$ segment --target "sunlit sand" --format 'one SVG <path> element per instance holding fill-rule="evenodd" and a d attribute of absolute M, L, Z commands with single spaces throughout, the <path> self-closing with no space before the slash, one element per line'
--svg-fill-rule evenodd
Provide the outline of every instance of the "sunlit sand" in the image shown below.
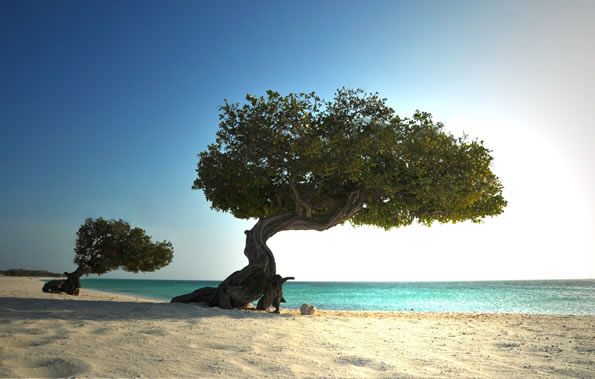
<path fill-rule="evenodd" d="M 42 293 L 40 279 L 0 277 L 0 377 L 68 377 L 72 376 L 113 377 L 283 377 L 292 376 L 386 377 L 390 376 L 537 377 L 592 377 L 595 372 L 595 316 L 549 316 L 493 314 L 463 314 L 318 311 L 315 316 L 302 316 L 296 311 L 282 310 L 280 315 L 249 311 L 231 311 L 184 304 L 173 304 L 82 289 L 79 297 Z"/>

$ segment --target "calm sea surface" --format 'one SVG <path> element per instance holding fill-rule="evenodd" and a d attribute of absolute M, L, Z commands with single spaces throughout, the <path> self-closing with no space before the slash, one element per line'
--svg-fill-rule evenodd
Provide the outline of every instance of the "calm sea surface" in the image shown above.
<path fill-rule="evenodd" d="M 304 303 L 314 304 L 318 309 L 335 310 L 405 311 L 428 312 L 466 312 L 595 315 L 595 280 L 554 280 L 550 281 L 490 281 L 468 282 L 288 282 L 284 287 L 284 296 L 287 302 L 283 307 L 297 309 Z M 190 292 L 203 286 L 218 286 L 218 281 L 142 280 L 126 279 L 82 279 L 82 287 L 92 289 L 169 301 L 172 297 Z"/>

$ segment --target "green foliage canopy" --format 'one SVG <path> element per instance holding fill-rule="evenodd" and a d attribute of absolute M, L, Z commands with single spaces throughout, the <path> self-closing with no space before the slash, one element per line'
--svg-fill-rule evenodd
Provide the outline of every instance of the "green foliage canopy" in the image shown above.
<path fill-rule="evenodd" d="M 154 271 L 168 265 L 173 260 L 173 247 L 171 243 L 166 241 L 153 243 L 150 236 L 146 235 L 144 230 L 139 228 L 131 228 L 129 224 L 122 220 L 105 220 L 101 218 L 93 219 L 88 217 L 77 232 L 77 237 L 75 245 L 75 257 L 74 262 L 80 267 L 87 265 L 91 267 L 91 273 L 102 274 L 112 270 L 121 269 L 131 272 L 148 271 Z"/>
<path fill-rule="evenodd" d="M 418 111 L 410 118 L 401 118 L 376 94 L 343 88 L 338 90 L 331 101 L 321 100 L 315 93 L 282 95 L 268 90 L 266 98 L 247 95 L 245 105 L 226 103 L 220 107 L 220 122 L 216 142 L 200 153 L 194 189 L 202 190 L 214 209 L 231 212 L 235 217 L 248 219 L 294 212 L 306 218 L 330 213 L 342 205 L 352 191 L 360 191 L 365 197 L 364 206 L 347 220 L 356 225 L 374 225 L 387 229 L 411 224 L 414 220 L 427 225 L 437 222 L 481 221 L 484 217 L 499 215 L 506 205 L 500 181 L 491 170 L 492 157 L 482 141 L 470 140 L 466 137 L 456 138 L 444 130 L 443 123 L 434 123 L 430 114 Z"/>

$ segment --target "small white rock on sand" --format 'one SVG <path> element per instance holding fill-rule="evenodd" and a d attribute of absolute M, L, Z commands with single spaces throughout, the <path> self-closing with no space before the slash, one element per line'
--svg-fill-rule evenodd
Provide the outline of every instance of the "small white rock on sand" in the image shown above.
<path fill-rule="evenodd" d="M 303 377 L 322 376 L 355 377 L 425 377 L 430 376 L 499 377 L 595 377 L 595 316 L 543 316 L 535 315 L 348 312 L 318 311 L 312 316 L 300 316 L 298 311 L 282 310 L 281 315 L 250 311 L 229 311 L 193 305 L 164 303 L 82 289 L 79 297 L 42 293 L 40 278 L 0 277 L 0 377 L 214 377 Z"/>

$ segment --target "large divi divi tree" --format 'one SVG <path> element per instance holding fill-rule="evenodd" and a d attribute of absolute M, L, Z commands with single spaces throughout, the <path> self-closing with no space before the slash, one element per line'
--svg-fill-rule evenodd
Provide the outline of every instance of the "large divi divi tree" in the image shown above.
<path fill-rule="evenodd" d="M 501 214 L 506 203 L 502 195 L 502 184 L 490 169 L 492 158 L 489 151 L 480 141 L 470 140 L 465 136 L 457 138 L 445 131 L 441 123 L 434 123 L 429 113 L 417 111 L 411 118 L 401 118 L 378 95 L 343 88 L 336 92 L 334 99 L 328 101 L 318 98 L 315 93 L 282 95 L 269 90 L 266 97 L 247 96 L 245 105 L 225 103 L 220 109 L 220 122 L 216 142 L 200 153 L 194 189 L 202 190 L 214 209 L 228 212 L 241 219 L 259 219 L 251 230 L 246 232 L 245 253 L 249 264 L 241 270 L 233 273 L 216 288 L 204 288 L 171 300 L 185 302 L 196 301 L 223 308 L 243 307 L 260 298 L 257 308 L 268 309 L 281 290 L 274 257 L 266 242 L 278 232 L 293 230 L 325 230 L 347 221 L 355 225 L 372 225 L 387 229 L 408 225 L 416 222 L 430 226 L 434 222 L 447 223 L 468 220 L 479 223 L 484 217 Z"/>

